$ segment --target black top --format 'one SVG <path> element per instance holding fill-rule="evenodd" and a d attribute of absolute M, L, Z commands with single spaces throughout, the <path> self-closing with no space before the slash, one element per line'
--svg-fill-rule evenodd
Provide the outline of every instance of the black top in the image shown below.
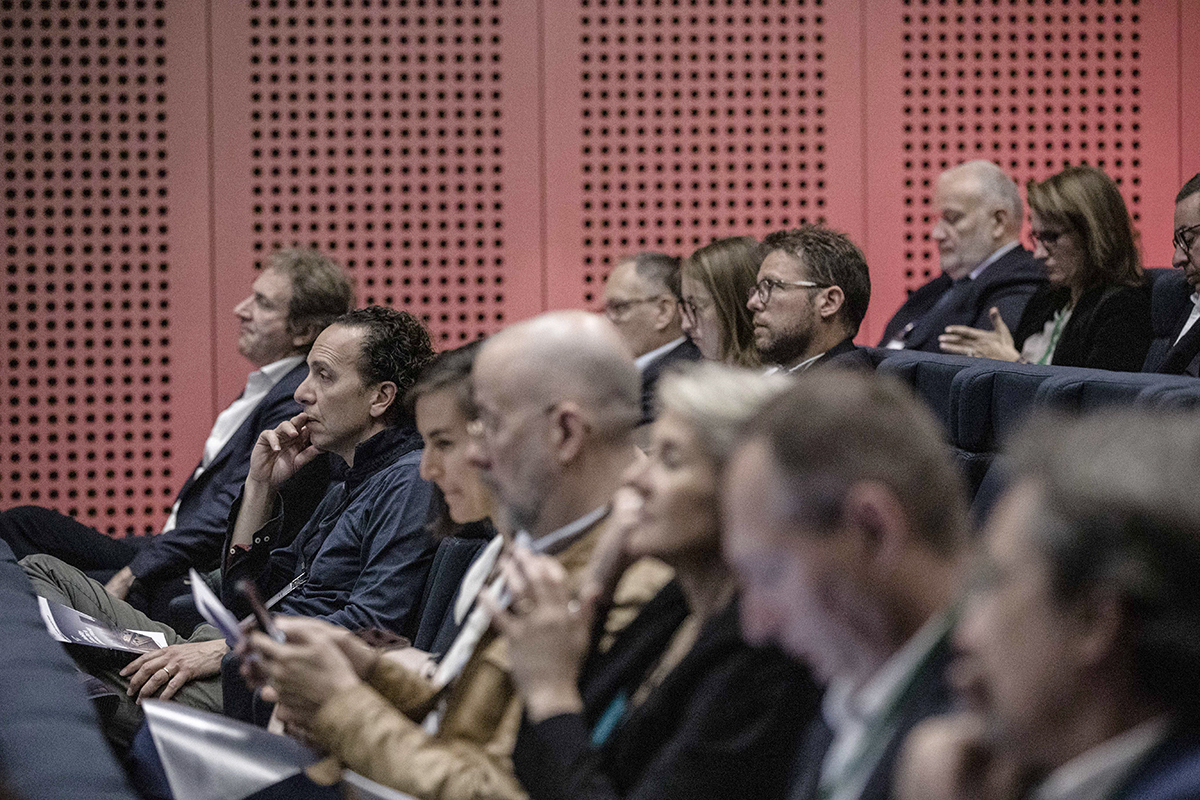
<path fill-rule="evenodd" d="M 557 716 L 534 725 L 524 721 L 513 755 L 516 774 L 535 800 L 586 800 L 617 797 L 662 800 L 782 797 L 801 732 L 814 716 L 820 693 L 805 670 L 776 650 L 750 647 L 740 637 L 736 601 L 705 622 L 691 650 L 637 708 L 627 709 L 600 746 L 592 746 L 593 731 L 607 727 L 600 721 L 619 695 L 630 697 L 655 666 L 688 611 L 682 589 L 676 582 L 669 583 L 619 636 L 608 652 L 590 658 L 580 679 L 585 712 Z"/>
<path fill-rule="evenodd" d="M 1143 285 L 1138 287 L 1120 286 L 1097 287 L 1084 292 L 1063 329 L 1051 361 L 1052 365 L 1082 367 L 1133 372 L 1140 371 L 1153 337 L 1150 313 L 1150 287 Z M 1070 288 L 1045 286 L 1037 291 L 1030 300 L 1013 335 L 1015 348 L 1020 352 L 1027 337 L 1041 332 L 1057 311 L 1064 308 L 1070 299 Z"/>

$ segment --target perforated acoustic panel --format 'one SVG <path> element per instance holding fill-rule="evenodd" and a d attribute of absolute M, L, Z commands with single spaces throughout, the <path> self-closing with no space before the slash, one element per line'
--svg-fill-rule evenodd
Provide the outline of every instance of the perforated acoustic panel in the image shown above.
<path fill-rule="evenodd" d="M 360 304 L 379 303 L 419 314 L 446 347 L 495 331 L 509 320 L 514 306 L 509 277 L 520 268 L 519 253 L 514 253 L 507 224 L 513 202 L 521 215 L 531 212 L 508 174 L 510 150 L 523 122 L 514 123 L 512 95 L 512 73 L 504 38 L 515 22 L 501 0 L 355 1 L 252 0 L 247 3 L 217 3 L 232 21 L 244 21 L 245 51 L 222 38 L 217 48 L 229 47 L 229 57 L 220 59 L 218 96 L 245 92 L 247 116 L 221 126 L 217 136 L 240 137 L 227 145 L 234 160 L 221 166 L 250 171 L 249 196 L 233 200 L 246 214 L 230 218 L 228 234 L 238 241 L 247 234 L 254 261 L 260 262 L 271 249 L 296 243 L 314 246 L 334 257 L 356 277 Z M 539 302 L 536 273 L 529 302 Z"/>
<path fill-rule="evenodd" d="M 112 534 L 144 532 L 159 526 L 179 480 L 173 468 L 174 338 L 178 331 L 171 307 L 171 222 L 166 115 L 166 48 L 164 2 L 4 2 L 0 2 L 4 194 L 4 425 L 2 506 L 30 503 L 55 507 Z"/>
<path fill-rule="evenodd" d="M 550 83 L 550 189 L 571 200 L 549 206 L 565 236 L 573 227 L 576 243 L 551 239 L 553 251 L 563 255 L 565 274 L 552 304 L 595 306 L 607 268 L 624 255 L 647 249 L 684 255 L 717 237 L 763 233 L 828 218 L 831 129 L 827 103 L 831 90 L 829 25 L 825 0 L 682 2 L 667 0 L 582 0 L 550 12 L 554 39 L 575 45 L 552 70 L 577 96 L 556 100 L 560 80 Z M 569 155 L 569 147 L 579 147 L 573 169 L 560 171 L 552 159 Z M 562 153 L 555 153 L 553 126 L 573 124 L 579 132 L 562 131 Z M 568 263 L 577 257 L 582 270 L 576 280 Z M 557 185 L 569 180 L 579 183 L 576 191 Z M 555 120 L 555 114 L 573 114 L 576 118 Z"/>
<path fill-rule="evenodd" d="M 900 192 L 868 186 L 868 196 L 893 206 L 871 216 L 874 265 L 901 279 L 901 287 L 909 292 L 939 273 L 937 250 L 928 235 L 935 220 L 931 197 L 939 172 L 962 161 L 979 158 L 995 161 L 1023 187 L 1029 179 L 1041 180 L 1067 166 L 1085 163 L 1101 167 L 1119 183 L 1135 223 L 1149 239 L 1147 265 L 1164 266 L 1163 224 L 1170 214 L 1169 192 L 1149 176 L 1175 175 L 1171 156 L 1179 151 L 1177 126 L 1150 123 L 1170 113 L 1171 101 L 1163 96 L 1175 68 L 1170 50 L 1176 11 L 1174 4 L 1121 0 L 1079 0 L 979 2 L 972 0 L 898 0 L 890 7 L 891 18 L 872 18 L 878 26 L 869 38 L 868 58 L 873 61 L 868 98 L 890 96 L 879 105 L 898 104 L 895 131 L 871 130 L 877 144 L 869 145 L 875 184 L 899 179 Z M 903 296 L 884 289 L 876 309 L 891 312 Z"/>

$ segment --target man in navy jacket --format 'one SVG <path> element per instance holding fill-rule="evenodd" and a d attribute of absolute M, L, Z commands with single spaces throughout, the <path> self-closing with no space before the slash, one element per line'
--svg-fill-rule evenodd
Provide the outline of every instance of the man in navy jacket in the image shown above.
<path fill-rule="evenodd" d="M 939 352 L 938 337 L 948 325 L 961 325 L 990 330 L 989 310 L 995 306 L 1008 326 L 1014 330 L 1030 296 L 1046 279 L 1042 265 L 1018 241 L 1023 215 L 1022 201 L 1016 184 L 991 161 L 970 161 L 943 172 L 938 178 L 934 198 L 936 221 L 930 235 L 938 247 L 942 275 L 914 291 L 889 322 L 880 341 L 881 347 Z"/>
<path fill-rule="evenodd" d="M 1142 368 L 1146 372 L 1200 376 L 1200 327 L 1194 324 L 1200 316 L 1200 295 L 1196 292 L 1200 283 L 1200 172 L 1189 180 L 1177 194 L 1174 218 L 1174 253 L 1172 263 L 1178 272 L 1165 275 L 1154 283 L 1151 312 L 1155 336 Z"/>
<path fill-rule="evenodd" d="M 9 543 L 18 559 L 33 553 L 51 554 L 101 580 L 111 594 L 159 617 L 171 592 L 167 585 L 193 567 L 205 571 L 217 568 L 229 510 L 247 474 L 252 446 L 262 430 L 271 429 L 301 410 L 292 396 L 309 371 L 304 358 L 319 332 L 353 305 L 353 290 L 347 276 L 336 264 L 313 250 L 292 249 L 275 252 L 252 286 L 252 293 L 233 309 L 240 325 L 238 349 L 258 369 L 250 374 L 245 391 L 217 418 L 198 465 L 182 487 L 161 535 L 115 539 L 64 515 L 39 507 L 20 507 L 0 514 L 0 538 Z M 312 510 L 328 478 L 328 465 L 321 461 L 286 489 L 298 525 L 303 525 L 302 509 Z"/>

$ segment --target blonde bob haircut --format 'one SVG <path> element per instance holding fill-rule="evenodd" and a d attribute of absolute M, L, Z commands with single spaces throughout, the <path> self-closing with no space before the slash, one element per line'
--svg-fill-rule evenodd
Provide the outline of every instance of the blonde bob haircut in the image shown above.
<path fill-rule="evenodd" d="M 743 428 L 765 403 L 794 385 L 796 379 L 786 373 L 778 372 L 770 374 L 710 361 L 690 363 L 664 373 L 658 382 L 657 399 L 659 417 L 672 413 L 685 423 L 694 433 L 701 448 L 719 471 L 732 453 Z"/>

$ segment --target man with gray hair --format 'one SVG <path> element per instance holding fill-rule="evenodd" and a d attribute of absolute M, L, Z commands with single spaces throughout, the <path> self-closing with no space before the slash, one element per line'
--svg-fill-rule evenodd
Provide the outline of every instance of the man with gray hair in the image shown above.
<path fill-rule="evenodd" d="M 1012 453 L 1014 482 L 989 519 L 968 598 L 954 640 L 961 657 L 950 675 L 968 711 L 925 723 L 909 741 L 901 797 L 928 800 L 963 796 L 983 800 L 1021 796 L 1042 800 L 1088 798 L 1169 800 L 1200 797 L 1200 589 L 1200 495 L 1200 432 L 1194 414 L 1121 410 L 1079 419 L 1045 417 L 1024 431 Z"/>
<path fill-rule="evenodd" d="M 605 286 L 604 314 L 614 324 L 635 357 L 635 363 L 642 375 L 642 422 L 650 422 L 653 417 L 654 389 L 658 378 L 665 368 L 677 362 L 695 361 L 701 358 L 700 351 L 683 332 L 679 301 L 681 296 L 680 258 L 659 253 L 644 252 L 619 261 L 608 275 Z"/>
<path fill-rule="evenodd" d="M 930 235 L 937 245 L 943 274 L 914 291 L 889 322 L 879 343 L 883 347 L 940 352 L 938 337 L 948 325 L 964 325 L 991 331 L 990 309 L 996 307 L 1007 325 L 1015 326 L 1030 296 L 1046 279 L 1043 266 L 1018 242 L 1023 216 L 1023 206 L 1017 185 L 991 161 L 973 160 L 947 170 L 939 176 L 934 195 L 935 223 Z"/>

